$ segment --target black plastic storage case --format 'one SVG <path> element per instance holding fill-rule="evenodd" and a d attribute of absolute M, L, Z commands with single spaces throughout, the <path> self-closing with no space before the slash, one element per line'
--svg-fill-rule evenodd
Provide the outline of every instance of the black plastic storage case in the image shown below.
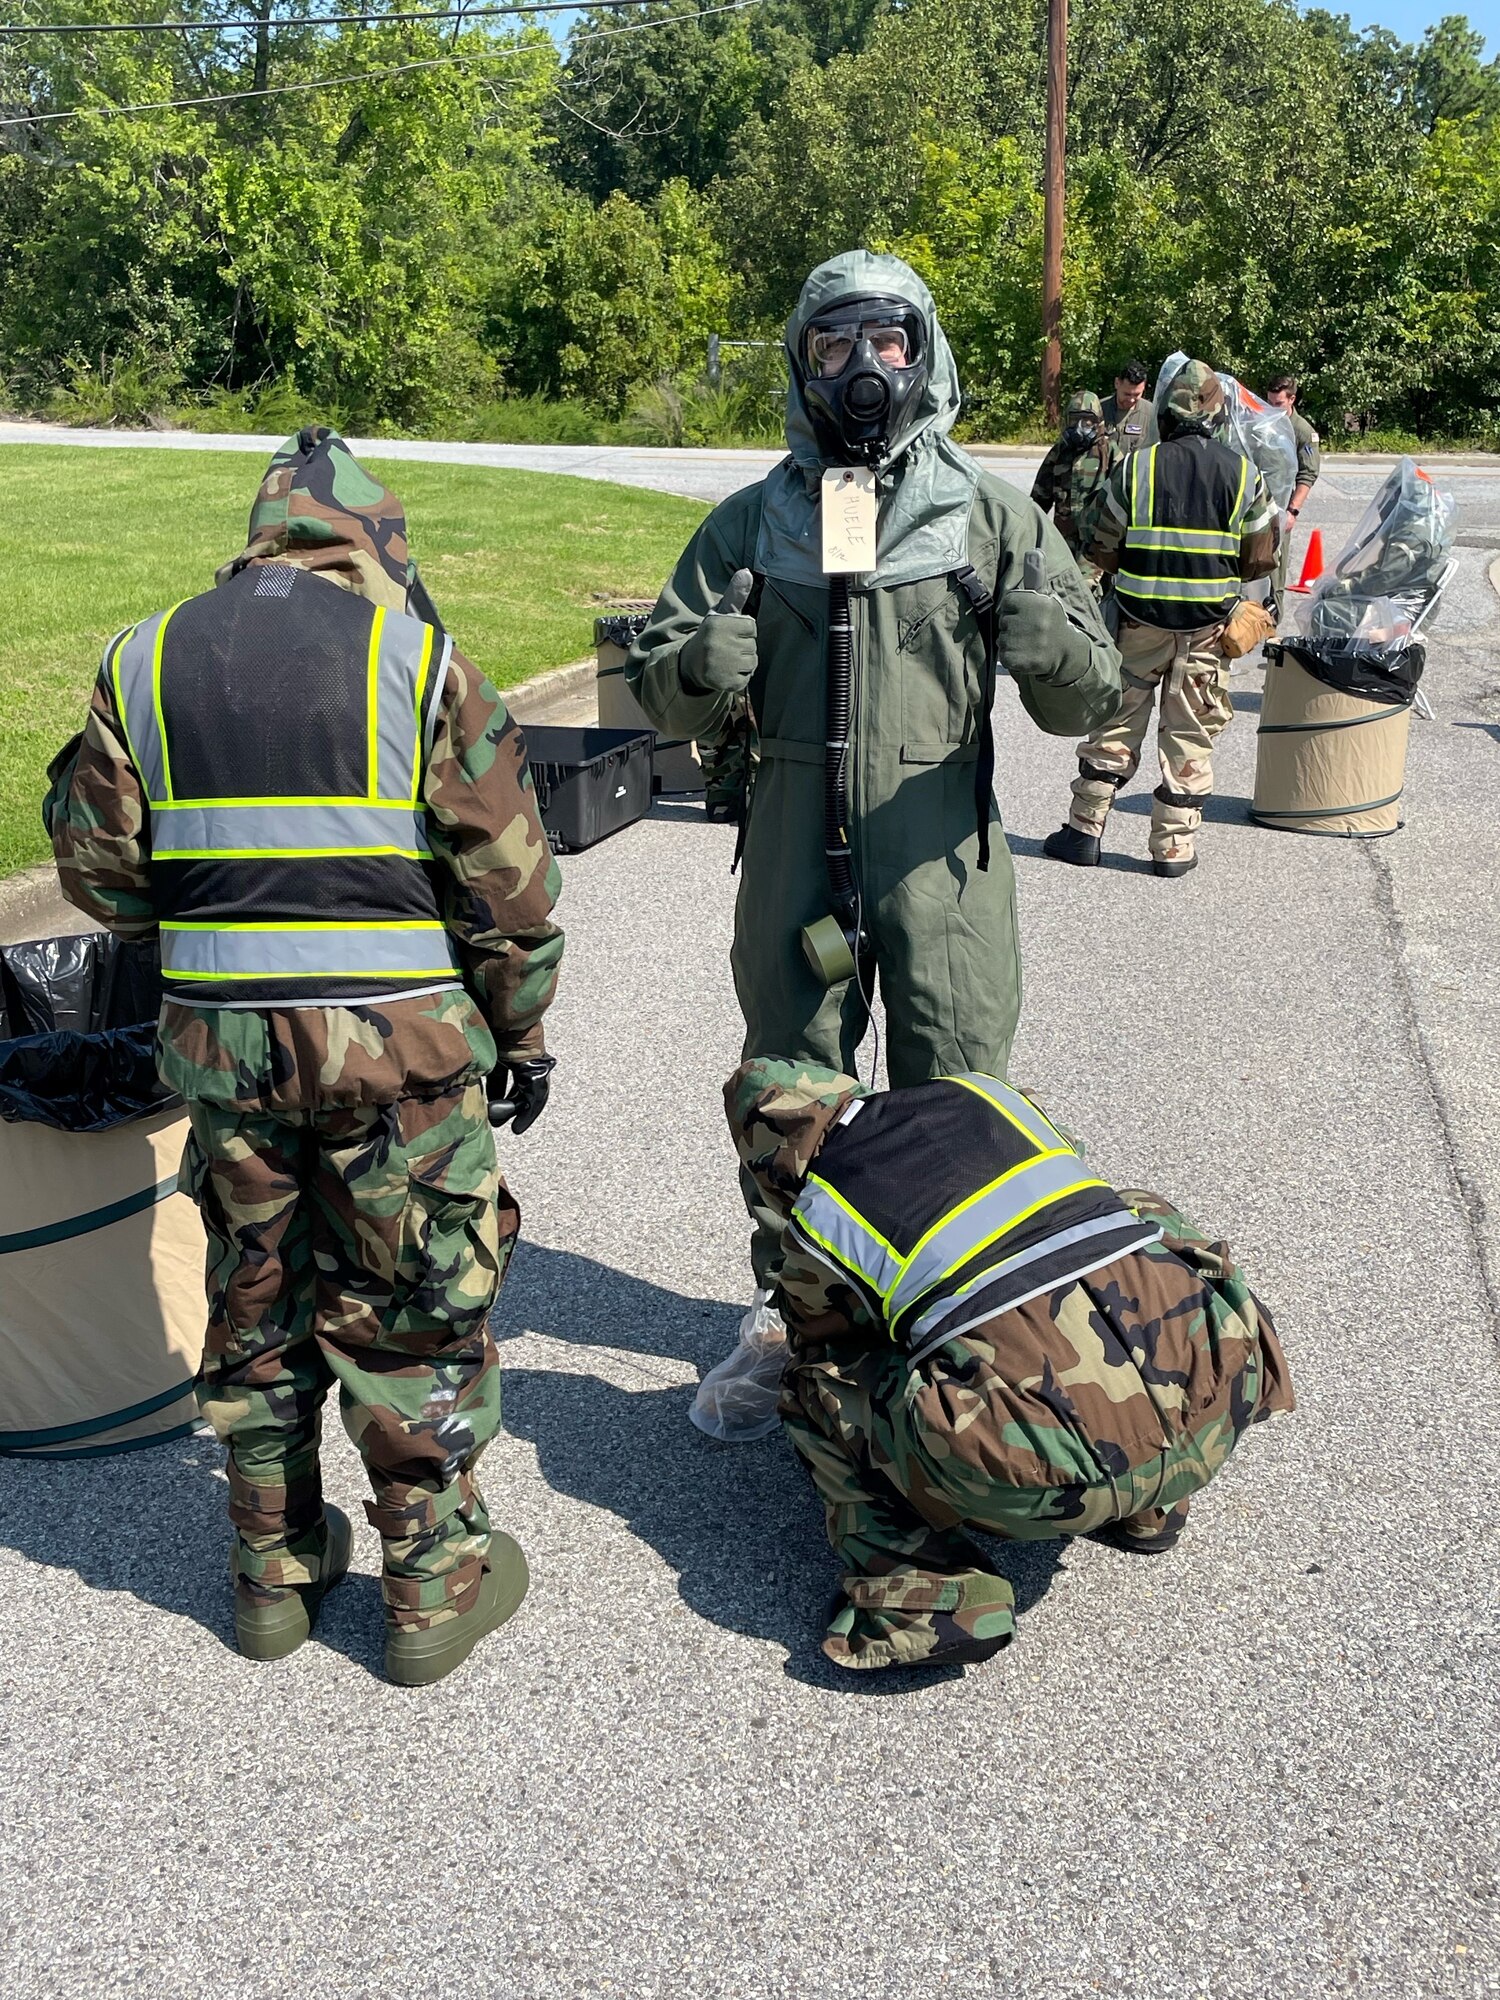
<path fill-rule="evenodd" d="M 646 815 L 652 800 L 654 731 L 599 727 L 531 726 L 524 729 L 530 767 L 544 827 L 554 851 L 566 853 L 585 849 Z"/>

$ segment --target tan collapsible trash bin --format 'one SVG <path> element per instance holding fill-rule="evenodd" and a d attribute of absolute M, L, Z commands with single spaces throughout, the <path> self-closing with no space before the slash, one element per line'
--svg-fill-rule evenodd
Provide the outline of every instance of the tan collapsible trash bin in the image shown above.
<path fill-rule="evenodd" d="M 1270 649 L 1258 736 L 1256 774 L 1251 814 L 1255 822 L 1277 829 L 1324 835 L 1374 837 L 1394 832 L 1402 824 L 1400 813 L 1412 702 L 1381 702 L 1345 693 L 1318 680 L 1281 648 Z"/>
<path fill-rule="evenodd" d="M 602 728 L 645 730 L 654 728 L 629 689 L 623 673 L 629 642 L 645 624 L 645 616 L 615 616 L 595 621 L 597 720 Z M 657 733 L 653 756 L 653 790 L 667 792 L 702 792 L 704 780 L 693 741 L 669 738 Z"/>
<path fill-rule="evenodd" d="M 175 1188 L 189 1122 L 179 1106 L 97 1132 L 70 1132 L 35 1123 L 0 1122 L 0 1453 L 73 1456 L 147 1445 L 186 1431 L 197 1422 L 192 1383 L 200 1362 L 205 1320 L 205 1234 L 195 1205 Z"/>

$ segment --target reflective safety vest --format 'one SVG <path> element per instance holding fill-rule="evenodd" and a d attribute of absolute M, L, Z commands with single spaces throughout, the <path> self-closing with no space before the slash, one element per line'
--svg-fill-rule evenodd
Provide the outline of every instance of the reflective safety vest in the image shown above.
<path fill-rule="evenodd" d="M 110 644 L 103 667 L 148 804 L 152 889 L 160 921 L 164 989 L 173 997 L 197 1005 L 332 1005 L 454 986 L 459 973 L 429 873 L 422 782 L 452 646 L 433 629 L 285 564 L 250 565 L 230 582 L 131 627 Z"/>
<path fill-rule="evenodd" d="M 1255 493 L 1255 478 L 1249 460 L 1219 441 L 1191 434 L 1136 452 L 1127 463 L 1128 526 L 1114 589 L 1121 612 L 1139 622 L 1173 631 L 1210 625 L 1222 619 L 1239 596 L 1242 525 Z"/>
<path fill-rule="evenodd" d="M 1160 1237 L 1159 1227 L 1142 1221 L 1105 1182 L 1090 1174 L 1078 1153 L 1025 1096 L 993 1077 L 972 1073 L 854 1100 L 822 1143 L 792 1213 L 792 1239 L 852 1284 L 913 1363 L 1006 1310 L 1060 1287 Z"/>

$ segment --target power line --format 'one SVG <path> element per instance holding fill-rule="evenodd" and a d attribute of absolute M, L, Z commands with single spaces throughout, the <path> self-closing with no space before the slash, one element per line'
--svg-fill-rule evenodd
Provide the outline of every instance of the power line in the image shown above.
<path fill-rule="evenodd" d="M 218 34 L 268 28 L 380 25 L 583 11 L 578 0 L 537 0 L 537 4 L 490 5 L 388 13 L 367 10 L 363 13 L 308 16 L 252 17 L 219 21 L 81 22 L 0 24 L 0 36 L 14 36 L 169 32 Z M 640 0 L 586 0 L 587 6 L 614 9 L 640 4 Z"/>
<path fill-rule="evenodd" d="M 124 116 L 175 108 L 192 108 L 344 86 L 467 62 L 512 60 L 531 53 L 535 45 L 517 45 L 497 51 L 472 51 L 331 77 L 273 86 L 134 105 L 100 104 L 41 114 L 30 114 L 0 119 L 0 128 L 51 123 L 83 116 Z M 739 11 L 758 4 L 760 0 L 728 0 L 726 4 L 592 32 L 576 38 L 577 42 L 589 42 Z"/>

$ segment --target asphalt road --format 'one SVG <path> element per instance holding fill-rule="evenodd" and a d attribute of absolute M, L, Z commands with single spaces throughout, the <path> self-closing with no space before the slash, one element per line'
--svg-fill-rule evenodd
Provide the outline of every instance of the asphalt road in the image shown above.
<path fill-rule="evenodd" d="M 311 1646 L 280 1667 L 253 1667 L 231 1652 L 218 1452 L 203 1442 L 75 1466 L 0 1464 L 0 1923 L 8 2000 L 84 1992 L 235 2000 L 573 1996 L 1016 1995 L 1018 2000 L 1476 1996 L 1500 1992 L 1496 1656 L 1500 1398 L 1493 1286 L 1500 1255 L 1500 1014 L 1495 997 L 1500 609 L 1483 568 L 1500 550 L 1500 475 L 1455 467 L 1465 546 L 1426 682 L 1438 719 L 1414 725 L 1403 833 L 1373 845 L 1301 839 L 1248 825 L 1260 674 L 1241 674 L 1197 874 L 1163 884 L 1145 866 L 1149 777 L 1123 797 L 1104 869 L 1082 874 L 1039 856 L 1067 801 L 1071 746 L 1039 736 L 1002 689 L 999 786 L 1017 864 L 1027 993 L 1014 1067 L 1116 1176 L 1159 1187 L 1233 1242 L 1279 1316 L 1301 1401 L 1298 1414 L 1249 1437 L 1171 1557 L 1149 1564 L 1094 1547 L 1018 1552 L 1019 1639 L 987 1668 L 942 1679 L 840 1677 L 816 1651 L 834 1570 L 810 1496 L 779 1438 L 736 1451 L 701 1439 L 684 1416 L 692 1382 L 727 1347 L 746 1290 L 745 1233 L 716 1099 L 739 1039 L 728 973 L 731 835 L 678 806 L 565 865 L 569 961 L 551 1035 L 562 1064 L 547 1119 L 505 1153 L 528 1235 L 499 1308 L 508 1430 L 486 1463 L 495 1510 L 528 1547 L 536 1582 L 524 1614 L 450 1683 L 423 1695 L 382 1683 L 373 1532 Z M 1376 475 L 1338 465 L 1320 485 L 1309 518 L 1337 530 L 1359 513 Z M 335 1422 L 330 1489 L 357 1517 L 362 1475 Z"/>

